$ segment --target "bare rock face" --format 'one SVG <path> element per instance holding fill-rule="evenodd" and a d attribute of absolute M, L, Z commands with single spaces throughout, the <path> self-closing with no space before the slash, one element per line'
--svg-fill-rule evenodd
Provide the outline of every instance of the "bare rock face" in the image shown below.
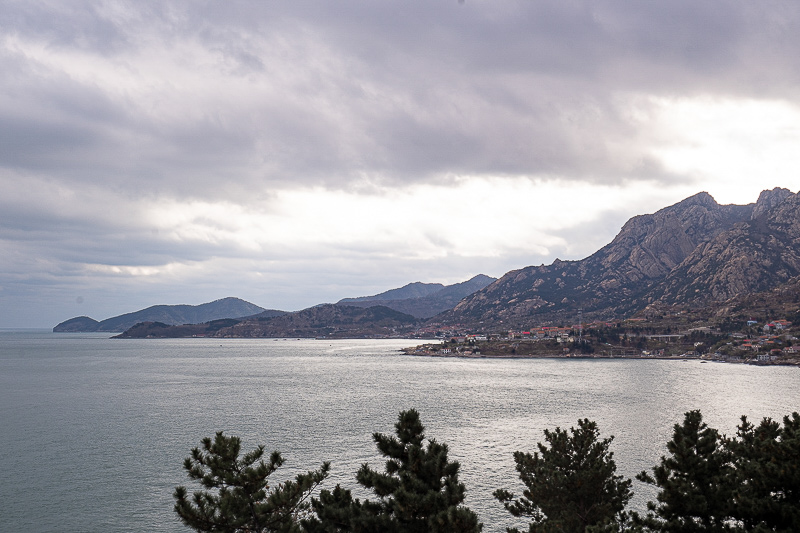
<path fill-rule="evenodd" d="M 630 281 L 662 278 L 684 260 L 696 247 L 742 219 L 746 211 L 731 210 L 729 206 L 721 206 L 705 191 L 650 215 L 637 216 L 628 221 L 613 241 L 586 261 L 598 261 L 603 268 L 616 270 Z"/>
<path fill-rule="evenodd" d="M 510 272 L 484 289 L 466 298 L 451 311 L 439 316 L 445 323 L 522 325 L 537 321 L 575 320 L 578 307 L 583 309 L 585 317 L 612 317 L 636 311 L 655 301 L 666 303 L 696 303 L 713 300 L 720 301 L 752 291 L 765 290 L 800 274 L 800 198 L 786 189 L 777 188 L 761 193 L 757 203 L 745 205 L 719 205 L 708 193 L 702 192 L 652 214 L 634 217 L 627 222 L 613 241 L 588 258 L 578 261 L 555 261 L 552 265 L 532 266 Z"/>
<path fill-rule="evenodd" d="M 722 301 L 749 293 L 764 291 L 787 282 L 800 273 L 800 197 L 781 188 L 761 193 L 761 214 L 720 234 L 712 240 L 697 247 L 687 259 L 669 274 L 662 285 L 651 290 L 651 296 L 668 303 Z"/>
<path fill-rule="evenodd" d="M 761 192 L 754 208 L 752 218 L 754 219 L 766 213 L 781 203 L 793 193 L 787 189 L 777 187 L 771 190 L 765 190 Z"/>

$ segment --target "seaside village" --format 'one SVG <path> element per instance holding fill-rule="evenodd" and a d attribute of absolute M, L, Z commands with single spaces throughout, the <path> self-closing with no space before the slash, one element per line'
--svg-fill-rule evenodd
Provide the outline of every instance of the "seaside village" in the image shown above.
<path fill-rule="evenodd" d="M 683 328 L 674 320 L 668 321 L 662 316 L 643 318 L 631 318 L 619 321 L 585 323 L 569 326 L 542 326 L 521 330 L 511 330 L 501 333 L 477 333 L 458 326 L 444 327 L 438 324 L 431 324 L 416 333 L 421 336 L 435 337 L 439 342 L 425 344 L 404 350 L 409 354 L 435 356 L 488 357 L 608 357 L 677 359 L 754 364 L 779 364 L 800 365 L 800 343 L 794 333 L 800 334 L 787 319 L 781 319 L 761 322 L 752 319 L 740 324 L 703 325 Z"/>

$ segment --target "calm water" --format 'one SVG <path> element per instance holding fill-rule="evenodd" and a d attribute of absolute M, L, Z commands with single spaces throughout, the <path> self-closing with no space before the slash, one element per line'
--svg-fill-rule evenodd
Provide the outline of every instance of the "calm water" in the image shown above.
<path fill-rule="evenodd" d="M 325 484 L 355 487 L 354 473 L 363 461 L 382 468 L 370 435 L 376 431 L 391 433 L 399 410 L 414 407 L 420 411 L 429 436 L 448 443 L 452 458 L 460 460 L 469 506 L 479 514 L 487 532 L 502 531 L 509 521 L 501 507 L 490 496 L 500 486 L 520 492 L 512 456 L 514 450 L 533 451 L 545 428 L 568 427 L 584 416 L 597 421 L 603 436 L 616 435 L 613 447 L 620 472 L 628 477 L 655 465 L 683 412 L 700 407 L 708 424 L 730 434 L 743 413 L 755 421 L 765 416 L 779 417 L 799 409 L 800 369 L 783 367 L 768 368 L 693 362 L 626 360 L 471 360 L 409 357 L 396 352 L 413 341 L 221 340 L 201 339 L 161 340 L 112 340 L 103 335 L 0 331 L 0 467 L 6 480 L 0 487 L 0 531 L 32 532 L 187 531 L 174 516 L 172 495 L 175 485 L 188 483 L 181 462 L 201 439 L 219 430 L 242 437 L 245 451 L 259 444 L 282 451 L 287 464 L 274 475 L 278 481 L 330 459 L 335 473 Z M 637 482 L 637 507 L 654 495 Z"/>

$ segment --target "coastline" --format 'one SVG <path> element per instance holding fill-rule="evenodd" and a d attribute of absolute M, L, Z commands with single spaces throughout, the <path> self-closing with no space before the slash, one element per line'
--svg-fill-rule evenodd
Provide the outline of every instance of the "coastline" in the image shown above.
<path fill-rule="evenodd" d="M 530 354 L 502 353 L 498 354 L 484 353 L 480 351 L 452 351 L 445 353 L 424 348 L 425 345 L 405 348 L 400 350 L 403 354 L 420 357 L 472 359 L 568 359 L 573 360 L 578 359 L 585 360 L 596 359 L 613 360 L 628 360 L 632 359 L 647 360 L 693 361 L 704 363 L 714 363 L 741 364 L 755 366 L 791 366 L 800 368 L 800 357 L 791 359 L 762 361 L 747 359 L 728 360 L 720 357 L 695 355 L 654 355 L 634 354 L 622 355 L 566 353 L 568 354 L 538 353 Z"/>

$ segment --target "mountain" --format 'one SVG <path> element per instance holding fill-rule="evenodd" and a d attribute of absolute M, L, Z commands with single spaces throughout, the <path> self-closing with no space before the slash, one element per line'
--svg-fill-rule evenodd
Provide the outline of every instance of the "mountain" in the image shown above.
<path fill-rule="evenodd" d="M 230 297 L 199 305 L 155 305 L 142 310 L 109 318 L 99 322 L 88 317 L 77 317 L 61 323 L 53 328 L 53 332 L 122 332 L 141 322 L 158 322 L 171 325 L 207 322 L 218 319 L 243 317 L 265 312 L 265 309 L 238 298 Z M 272 311 L 276 313 L 283 313 L 279 311 Z"/>
<path fill-rule="evenodd" d="M 323 304 L 304 310 L 275 316 L 210 322 L 206 324 L 181 325 L 173 326 L 157 322 L 140 323 L 122 333 L 116 338 L 165 338 L 197 336 L 262 338 L 291 337 L 362 338 L 399 336 L 411 332 L 418 321 L 412 316 L 381 306 L 374 306 L 367 308 L 329 304 Z"/>
<path fill-rule="evenodd" d="M 231 311 L 208 318 L 187 312 L 193 306 L 158 306 L 98 323 L 89 317 L 77 317 L 56 326 L 62 330 L 118 331 L 145 321 L 122 336 L 317 337 L 384 337 L 412 333 L 421 319 L 452 326 L 459 325 L 469 329 L 498 330 L 548 324 L 573 324 L 581 313 L 586 321 L 615 319 L 677 306 L 722 316 L 725 309 L 737 309 L 741 315 L 750 309 L 734 302 L 762 302 L 778 290 L 786 302 L 784 308 L 792 307 L 800 276 L 800 196 L 780 187 L 761 193 L 755 203 L 744 205 L 720 205 L 705 191 L 656 212 L 630 218 L 611 242 L 585 259 L 574 261 L 555 260 L 551 265 L 530 266 L 508 272 L 498 280 L 480 275 L 465 282 L 445 287 L 440 284 L 414 283 L 376 295 L 346 299 L 293 313 L 263 310 Z M 173 326 L 202 322 L 193 326 Z M 176 319 L 179 307 L 183 314 Z"/>
<path fill-rule="evenodd" d="M 515 327 L 538 323 L 576 321 L 580 309 L 586 319 L 608 319 L 636 312 L 656 301 L 666 305 L 680 302 L 699 305 L 712 300 L 726 299 L 749 291 L 765 290 L 789 279 L 797 270 L 796 260 L 800 222 L 800 198 L 786 189 L 777 188 L 762 193 L 754 205 L 720 205 L 705 191 L 651 214 L 636 216 L 627 222 L 612 242 L 585 259 L 576 261 L 556 261 L 550 265 L 532 266 L 509 272 L 487 287 L 467 297 L 451 310 L 436 317 L 436 321 L 470 326 Z"/>
<path fill-rule="evenodd" d="M 671 271 L 661 283 L 650 290 L 647 299 L 667 303 L 701 303 L 723 301 L 746 294 L 766 291 L 785 283 L 800 274 L 800 197 L 783 189 L 777 194 L 773 191 L 765 191 L 759 198 L 750 220 L 740 224 L 700 245 L 677 267 Z"/>
<path fill-rule="evenodd" d="M 398 289 L 394 289 L 377 295 L 357 298 L 347 298 L 339 301 L 336 305 L 347 305 L 361 307 L 368 307 L 378 305 L 385 306 L 400 312 L 408 314 L 420 319 L 431 317 L 452 308 L 465 297 L 487 286 L 497 279 L 480 274 L 464 282 L 446 286 L 436 283 L 428 284 L 416 282 Z"/>
<path fill-rule="evenodd" d="M 416 282 L 372 296 L 344 299 L 335 304 L 322 304 L 301 311 L 289 313 L 272 310 L 263 310 L 259 313 L 238 318 L 224 317 L 203 321 L 166 321 L 152 314 L 128 326 L 118 338 L 174 338 L 198 336 L 229 337 L 320 337 L 343 338 L 366 337 L 389 337 L 412 333 L 420 319 L 430 317 L 453 307 L 463 298 L 488 285 L 496 279 L 483 275 L 478 275 L 467 281 L 447 286 L 441 284 Z M 62 323 L 58 327 L 68 327 L 74 322 L 76 327 L 85 323 L 89 327 L 98 323 L 86 316 Z"/>
<path fill-rule="evenodd" d="M 386 291 L 377 295 L 343 299 L 336 303 L 339 305 L 351 305 L 359 303 L 366 303 L 379 301 L 383 302 L 417 298 L 424 297 L 442 290 L 445 286 L 439 283 L 430 283 L 414 282 L 399 288 Z"/>

